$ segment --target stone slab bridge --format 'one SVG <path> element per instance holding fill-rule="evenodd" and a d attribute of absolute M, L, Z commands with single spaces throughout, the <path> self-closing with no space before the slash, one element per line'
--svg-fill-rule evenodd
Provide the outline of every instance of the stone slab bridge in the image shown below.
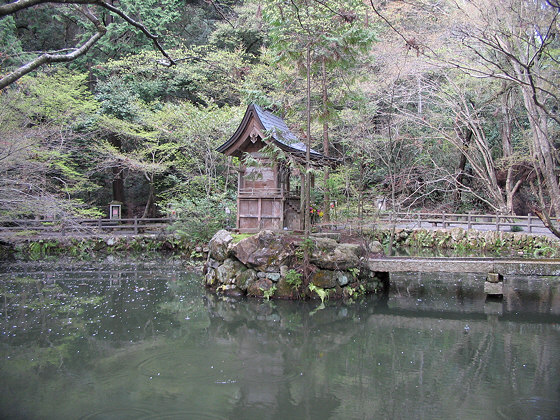
<path fill-rule="evenodd" d="M 399 272 L 432 273 L 440 272 L 455 273 L 481 273 L 487 275 L 483 291 L 489 295 L 502 295 L 503 287 L 503 276 L 560 276 L 560 259 L 511 259 L 489 258 L 463 258 L 435 257 L 431 258 L 411 257 L 383 257 L 368 260 L 368 268 L 377 273 L 385 273 L 385 278 L 390 279 L 390 273 Z"/>

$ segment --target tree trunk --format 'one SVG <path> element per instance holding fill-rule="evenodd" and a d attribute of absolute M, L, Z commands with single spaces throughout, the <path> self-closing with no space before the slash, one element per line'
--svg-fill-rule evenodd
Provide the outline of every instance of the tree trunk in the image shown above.
<path fill-rule="evenodd" d="M 311 60 L 311 49 L 309 43 L 307 46 L 307 105 L 306 113 L 307 119 L 306 135 L 307 133 L 306 150 L 305 181 L 305 200 L 304 223 L 304 232 L 306 240 L 309 237 L 311 228 L 310 211 L 310 158 L 311 136 L 311 74 L 310 70 Z"/>
<path fill-rule="evenodd" d="M 511 91 L 507 89 L 506 81 L 502 83 L 505 92 L 502 96 L 501 101 L 502 123 L 501 129 L 502 145 L 502 149 L 503 157 L 507 163 L 507 170 L 505 184 L 506 202 L 507 214 L 515 214 L 514 207 L 514 198 L 521 185 L 521 179 L 515 184 L 515 165 L 511 160 L 513 156 L 513 149 L 511 141 L 512 133 L 512 119 L 510 114 L 511 106 L 509 102 Z"/>
<path fill-rule="evenodd" d="M 125 202 L 125 197 L 124 180 L 122 174 L 123 170 L 122 166 L 114 166 L 112 169 L 113 176 L 112 187 L 113 194 L 112 195 L 112 200 L 117 201 L 123 203 Z M 122 151 L 122 142 L 116 135 L 112 135 L 108 138 L 110 142 L 117 150 Z"/>
<path fill-rule="evenodd" d="M 466 151 L 468 148 L 472 138 L 473 132 L 469 128 L 463 140 L 463 149 L 461 152 L 459 163 L 456 172 L 456 185 L 453 196 L 453 201 L 455 204 L 455 208 L 459 207 L 461 203 L 461 194 L 460 185 L 462 185 L 467 161 Z"/>
<path fill-rule="evenodd" d="M 529 68 L 521 67 L 519 63 L 510 55 L 508 59 L 518 79 L 524 82 L 524 84 L 519 84 L 532 133 L 533 145 L 533 152 L 535 156 L 536 169 L 542 174 L 548 193 L 552 208 L 557 216 L 560 215 L 560 187 L 558 178 L 555 172 L 555 164 L 553 154 L 554 148 L 551 141 L 547 123 L 547 114 L 536 104 L 538 100 L 531 89 L 535 82 L 534 77 L 531 70 L 536 64 Z M 514 51 L 513 44 L 500 40 L 506 52 Z"/>
<path fill-rule="evenodd" d="M 323 112 L 323 153 L 325 157 L 329 157 L 328 115 L 328 103 L 327 80 L 326 66 L 325 62 L 326 58 L 323 56 L 322 65 L 322 90 Z M 329 177 L 330 173 L 329 168 L 326 164 L 324 167 L 324 201 L 323 205 L 324 221 L 326 222 L 330 221 L 330 194 Z"/>
<path fill-rule="evenodd" d="M 149 193 L 147 202 L 143 213 L 142 218 L 150 217 L 154 217 L 154 199 L 155 195 L 154 182 L 154 177 L 152 173 L 150 176 L 146 175 L 147 180 L 148 178 L 149 186 Z"/>

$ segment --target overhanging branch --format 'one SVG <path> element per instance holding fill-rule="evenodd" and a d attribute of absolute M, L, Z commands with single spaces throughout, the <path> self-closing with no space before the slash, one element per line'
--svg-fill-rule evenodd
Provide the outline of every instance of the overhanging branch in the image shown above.
<path fill-rule="evenodd" d="M 166 59 L 165 65 L 170 66 L 177 64 L 175 60 L 171 58 L 159 42 L 158 36 L 150 32 L 145 25 L 141 24 L 113 5 L 103 0 L 20 0 L 6 4 L 0 6 L 0 18 L 10 15 L 22 10 L 27 9 L 40 4 L 47 4 L 52 3 L 70 5 L 85 5 L 80 11 L 95 25 L 96 31 L 85 43 L 66 54 L 59 54 L 52 52 L 43 53 L 36 58 L 23 65 L 4 76 L 0 80 L 0 90 L 10 85 L 25 75 L 46 64 L 64 62 L 69 62 L 84 54 L 102 37 L 106 34 L 107 29 L 95 15 L 88 9 L 86 5 L 96 5 L 102 7 L 124 19 L 127 23 L 140 30 L 145 36 L 153 41 L 155 47 Z"/>
<path fill-rule="evenodd" d="M 91 37 L 81 46 L 77 48 L 72 52 L 67 54 L 53 54 L 47 53 L 43 54 L 0 79 L 0 90 L 13 83 L 25 75 L 31 72 L 41 66 L 47 64 L 59 62 L 69 62 L 84 54 L 106 33 L 106 29 L 96 17 L 88 10 L 84 8 L 82 11 L 85 16 L 94 24 L 97 30 L 95 34 Z"/>

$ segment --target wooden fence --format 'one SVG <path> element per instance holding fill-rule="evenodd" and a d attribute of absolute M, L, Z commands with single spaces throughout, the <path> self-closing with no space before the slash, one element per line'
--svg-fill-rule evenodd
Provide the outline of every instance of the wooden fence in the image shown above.
<path fill-rule="evenodd" d="M 82 219 L 44 220 L 24 219 L 4 221 L 0 222 L 0 232 L 26 232 L 40 234 L 44 233 L 64 235 L 73 233 L 76 234 L 89 235 L 105 233 L 126 234 L 153 233 L 163 233 L 174 219 L 168 218 L 136 218 L 110 219 Z"/>
<path fill-rule="evenodd" d="M 492 230 L 495 231 L 513 231 L 517 230 L 529 233 L 547 233 L 549 232 L 540 219 L 534 215 L 520 216 L 481 214 L 417 213 L 407 212 L 384 212 L 374 218 L 360 221 L 353 221 L 346 223 L 340 223 L 336 221 L 319 224 L 321 228 L 338 230 L 348 228 L 365 227 L 372 224 L 376 224 L 395 225 L 400 227 L 417 228 L 432 228 L 439 227 L 443 228 L 458 227 L 466 229 Z"/>
<path fill-rule="evenodd" d="M 337 221 L 316 224 L 318 228 L 336 230 L 351 229 L 369 226 L 373 224 L 385 224 L 411 228 L 460 227 L 468 229 L 493 230 L 497 231 L 508 230 L 521 230 L 528 233 L 548 233 L 548 230 L 536 216 L 513 216 L 482 214 L 413 213 L 397 212 L 385 212 L 372 219 L 341 222 Z M 157 233 L 165 232 L 174 219 L 170 218 L 135 218 L 120 219 L 76 219 L 54 220 L 12 220 L 0 222 L 0 232 L 22 232 L 64 235 L 73 233 L 84 235 L 91 235 L 103 233 L 122 234 Z"/>
<path fill-rule="evenodd" d="M 534 215 L 522 216 L 496 215 L 486 214 L 481 215 L 477 214 L 457 214 L 435 213 L 388 213 L 381 216 L 380 220 L 386 222 L 409 223 L 413 223 L 419 228 L 440 226 L 444 228 L 455 226 L 464 227 L 467 229 L 475 229 L 478 227 L 484 227 L 489 230 L 501 231 L 505 229 L 510 230 L 514 227 L 519 227 L 531 234 L 535 228 L 545 228 L 541 220 Z"/>

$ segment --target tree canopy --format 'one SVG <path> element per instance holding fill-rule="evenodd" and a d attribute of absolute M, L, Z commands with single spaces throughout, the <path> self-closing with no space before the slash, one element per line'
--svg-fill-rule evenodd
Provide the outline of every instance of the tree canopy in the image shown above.
<path fill-rule="evenodd" d="M 232 206 L 236 182 L 235 163 L 214 150 L 235 131 L 247 104 L 256 103 L 282 116 L 295 134 L 313 148 L 341 159 L 343 164 L 310 189 L 309 204 L 325 208 L 336 202 L 338 216 L 363 217 L 376 211 L 375 200 L 381 197 L 397 210 L 472 211 L 524 214 L 537 211 L 560 216 L 559 5 L 551 0 L 392 1 L 324 0 L 216 0 L 162 1 L 100 0 L 56 1 L 21 0 L 0 2 L 0 217 L 64 217 L 82 214 L 103 214 L 110 200 L 122 201 L 126 216 L 162 215 L 173 206 Z"/>

